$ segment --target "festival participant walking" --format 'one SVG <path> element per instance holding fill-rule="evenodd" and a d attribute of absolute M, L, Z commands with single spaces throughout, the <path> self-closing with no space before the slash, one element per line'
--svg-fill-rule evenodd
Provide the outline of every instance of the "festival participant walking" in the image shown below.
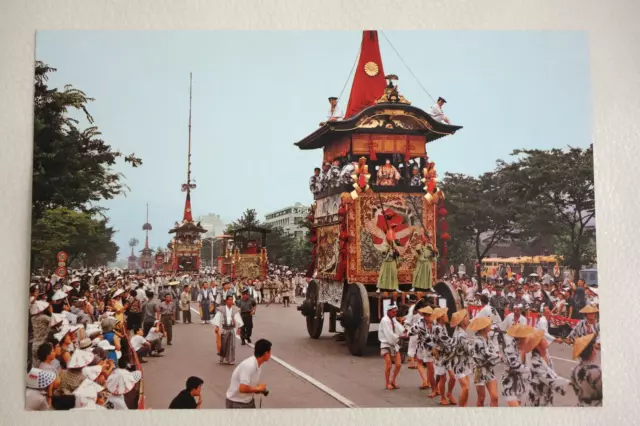
<path fill-rule="evenodd" d="M 172 327 L 174 319 L 175 309 L 175 305 L 171 298 L 171 294 L 165 294 L 165 299 L 160 305 L 160 315 L 161 321 L 166 331 L 167 335 L 167 345 L 172 345 Z"/>
<path fill-rule="evenodd" d="M 545 338 L 544 330 L 536 330 L 525 341 L 522 349 L 529 359 L 529 363 L 531 372 L 531 377 L 526 396 L 525 405 L 538 407 L 553 405 L 554 394 L 558 393 L 565 396 L 567 386 L 569 381 L 559 376 L 553 369 L 552 365 L 549 361 L 547 350 L 548 344 Z"/>
<path fill-rule="evenodd" d="M 225 305 L 217 308 L 213 322 L 217 339 L 219 343 L 218 352 L 220 359 L 219 363 L 227 362 L 231 365 L 235 364 L 235 336 L 240 334 L 240 328 L 244 325 L 240 313 L 240 309 L 233 304 L 234 297 L 230 293 L 225 300 Z"/>
<path fill-rule="evenodd" d="M 510 407 L 519 407 L 524 399 L 531 373 L 529 368 L 525 365 L 524 354 L 521 350 L 525 340 L 533 333 L 534 329 L 528 325 L 518 324 L 514 324 L 507 329 L 506 335 L 499 333 L 498 339 L 503 351 L 506 370 L 501 379 L 502 393 Z"/>
<path fill-rule="evenodd" d="M 183 323 L 188 324 L 186 323 L 192 324 L 191 317 L 190 303 L 189 290 L 189 286 L 185 285 L 182 292 L 180 296 L 180 304 L 179 306 L 182 312 Z"/>
<path fill-rule="evenodd" d="M 597 407 L 602 406 L 602 374 L 600 366 L 593 362 L 596 355 L 596 344 L 597 336 L 595 332 L 587 335 L 576 338 L 574 342 L 573 351 L 573 358 L 580 358 L 579 364 L 574 367 L 571 373 L 571 385 L 578 399 L 578 407 Z"/>
<path fill-rule="evenodd" d="M 205 282 L 201 291 L 199 292 L 197 300 L 200 305 L 201 313 L 202 324 L 206 324 L 210 323 L 211 319 L 211 313 L 210 315 L 211 306 L 215 301 L 215 293 L 209 288 L 208 283 Z"/>
<path fill-rule="evenodd" d="M 199 409 L 202 403 L 202 399 L 201 395 L 204 381 L 198 377 L 192 376 L 187 379 L 186 384 L 186 388 L 183 390 L 173 399 L 168 408 L 171 409 Z M 186 289 L 189 286 L 185 286 Z"/>
<path fill-rule="evenodd" d="M 387 390 L 394 390 L 399 388 L 396 384 L 397 377 L 401 368 L 401 355 L 399 351 L 400 347 L 399 343 L 401 338 L 406 334 L 402 326 L 396 319 L 397 309 L 397 305 L 389 305 L 385 316 L 380 321 L 378 333 L 378 337 L 380 342 L 381 351 L 381 355 L 384 359 L 385 363 L 385 386 Z M 391 371 L 392 363 L 395 367 L 392 376 Z"/>
<path fill-rule="evenodd" d="M 240 313 L 243 323 L 241 330 L 241 344 L 246 346 L 246 342 L 251 343 L 251 338 L 253 326 L 253 316 L 256 310 L 256 302 L 250 295 L 249 288 L 243 289 L 241 298 L 235 303 L 240 310 Z"/>
<path fill-rule="evenodd" d="M 269 340 L 261 339 L 256 342 L 254 350 L 254 356 L 247 358 L 237 366 L 232 374 L 229 387 L 226 393 L 226 408 L 231 409 L 245 409 L 256 408 L 255 399 L 256 394 L 268 396 L 267 384 L 260 384 L 261 369 L 264 363 L 268 362 L 271 357 L 272 344 Z"/>
<path fill-rule="evenodd" d="M 483 407 L 485 398 L 485 387 L 489 394 L 491 407 L 498 407 L 498 396 L 497 383 L 494 370 L 496 365 L 500 362 L 500 357 L 497 349 L 489 336 L 492 325 L 492 320 L 488 317 L 476 317 L 470 323 L 467 329 L 477 333 L 473 341 L 474 346 L 473 353 L 473 357 L 475 362 L 474 377 L 474 384 L 476 388 L 477 396 L 477 407 Z"/>
<path fill-rule="evenodd" d="M 467 334 L 466 329 L 469 324 L 468 313 L 465 308 L 452 314 L 451 325 L 454 329 L 452 340 L 452 355 L 450 359 L 450 369 L 454 371 L 454 375 L 461 387 L 460 397 L 458 403 L 459 407 L 466 407 L 469 393 L 469 378 L 473 373 L 474 369 L 473 354 L 473 345 Z"/>
<path fill-rule="evenodd" d="M 409 330 L 410 339 L 415 336 L 416 342 L 415 358 L 417 362 L 417 367 L 421 377 L 422 381 L 420 389 L 432 388 L 432 393 L 428 396 L 434 398 L 437 393 L 437 388 L 434 376 L 434 371 L 432 351 L 431 324 L 430 315 L 434 312 L 430 306 L 422 307 L 419 301 L 415 306 L 418 310 L 414 316 L 418 318 L 413 323 Z"/>
<path fill-rule="evenodd" d="M 455 386 L 456 379 L 453 370 L 449 369 L 449 360 L 451 356 L 452 349 L 452 340 L 449 336 L 446 329 L 445 324 L 448 320 L 447 315 L 447 308 L 436 308 L 431 318 L 437 322 L 433 327 L 433 337 L 435 344 L 435 373 L 441 398 L 440 405 L 444 406 L 457 404 L 453 397 L 453 390 Z M 447 375 L 449 376 L 447 390 L 445 395 L 445 385 Z"/>
<path fill-rule="evenodd" d="M 580 310 L 580 314 L 584 314 L 585 318 L 580 321 L 573 329 L 566 340 L 572 344 L 578 337 L 580 337 L 590 334 L 596 333 L 596 350 L 599 346 L 599 324 L 597 323 L 596 314 L 600 311 L 596 306 L 589 305 Z"/>

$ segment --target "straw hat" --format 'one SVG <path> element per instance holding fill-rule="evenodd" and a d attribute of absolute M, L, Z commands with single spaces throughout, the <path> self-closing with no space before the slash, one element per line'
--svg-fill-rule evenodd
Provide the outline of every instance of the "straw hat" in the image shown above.
<path fill-rule="evenodd" d="M 445 315 L 447 314 L 448 308 L 438 308 L 434 309 L 432 314 L 431 319 L 436 320 Z"/>
<path fill-rule="evenodd" d="M 26 382 L 26 387 L 34 389 L 42 389 L 46 388 L 54 382 L 56 378 L 56 373 L 36 368 L 32 368 L 27 375 Z"/>
<path fill-rule="evenodd" d="M 49 307 L 49 303 L 45 301 L 40 300 L 36 300 L 31 306 L 30 309 L 30 313 L 31 315 L 35 315 L 39 314 L 43 312 Z"/>
<path fill-rule="evenodd" d="M 461 323 L 466 316 L 467 316 L 468 312 L 465 308 L 454 313 L 451 318 L 450 325 L 451 327 L 455 327 Z"/>
<path fill-rule="evenodd" d="M 593 313 L 598 313 L 599 311 L 599 310 L 596 306 L 592 305 L 587 305 L 578 312 L 586 314 Z"/>
<path fill-rule="evenodd" d="M 525 338 L 532 334 L 534 330 L 532 326 L 520 324 L 514 324 L 507 329 L 507 334 L 512 337 L 517 338 Z"/>
<path fill-rule="evenodd" d="M 136 383 L 140 381 L 142 377 L 142 373 L 139 371 L 130 372 L 124 369 L 116 369 L 111 374 L 107 380 L 106 387 L 109 392 L 114 395 L 123 395 L 131 391 L 134 387 Z"/>
<path fill-rule="evenodd" d="M 94 358 L 94 353 L 80 349 L 76 349 L 73 353 L 69 362 L 67 365 L 67 369 L 79 369 L 88 366 L 92 362 Z"/>
<path fill-rule="evenodd" d="M 123 294 L 124 294 L 124 290 L 120 289 L 117 289 L 114 293 L 112 297 L 113 298 L 115 298 Z"/>
<path fill-rule="evenodd" d="M 488 317 L 475 317 L 470 323 L 467 329 L 471 331 L 477 331 L 482 330 L 490 326 L 491 324 L 491 319 Z"/>
<path fill-rule="evenodd" d="M 418 310 L 419 313 L 431 315 L 434 311 L 429 305 Z"/>
<path fill-rule="evenodd" d="M 82 372 L 85 378 L 91 381 L 92 381 L 96 380 L 101 373 L 102 371 L 102 366 L 98 365 L 94 365 L 96 366 L 89 366 L 82 368 Z"/>
<path fill-rule="evenodd" d="M 575 339 L 573 349 L 573 358 L 578 358 L 595 337 L 595 333 L 592 333 Z"/>
<path fill-rule="evenodd" d="M 526 353 L 531 351 L 538 346 L 538 345 L 542 340 L 544 337 L 544 331 L 542 330 L 535 330 L 526 340 L 523 346 L 523 351 Z"/>
<path fill-rule="evenodd" d="M 86 349 L 90 347 L 91 347 L 92 344 L 91 339 L 87 338 L 83 338 L 80 342 L 79 344 L 79 348 L 82 349 Z"/>

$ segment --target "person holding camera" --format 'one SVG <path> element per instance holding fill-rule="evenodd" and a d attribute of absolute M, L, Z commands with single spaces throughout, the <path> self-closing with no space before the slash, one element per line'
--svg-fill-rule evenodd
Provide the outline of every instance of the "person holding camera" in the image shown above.
<path fill-rule="evenodd" d="M 268 396 L 269 392 L 266 385 L 259 383 L 262 365 L 270 359 L 271 353 L 272 343 L 264 339 L 260 339 L 255 343 L 254 356 L 247 358 L 236 367 L 231 377 L 230 384 L 226 394 L 226 408 L 231 409 L 239 409 L 256 408 L 255 399 L 255 394 Z"/>

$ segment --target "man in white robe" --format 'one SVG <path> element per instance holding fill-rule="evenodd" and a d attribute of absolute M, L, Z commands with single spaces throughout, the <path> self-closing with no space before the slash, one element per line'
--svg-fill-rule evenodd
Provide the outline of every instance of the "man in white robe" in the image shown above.
<path fill-rule="evenodd" d="M 230 294 L 225 297 L 225 305 L 221 306 L 216 309 L 216 314 L 212 322 L 216 335 L 218 348 L 220 359 L 220 363 L 226 362 L 231 365 L 235 364 L 235 348 L 236 340 L 235 336 L 240 334 L 240 331 L 244 324 L 241 317 L 239 308 L 234 305 L 234 297 Z"/>
<path fill-rule="evenodd" d="M 435 120 L 443 123 L 450 124 L 449 120 L 444 114 L 442 108 L 446 101 L 443 97 L 439 97 L 436 104 L 431 107 L 428 112 Z"/>
<path fill-rule="evenodd" d="M 342 120 L 343 118 L 343 114 L 340 108 L 337 104 L 338 98 L 336 97 L 329 97 L 330 107 L 327 117 L 328 122 L 329 121 L 333 121 Z"/>
<path fill-rule="evenodd" d="M 397 389 L 396 380 L 401 368 L 400 342 L 401 336 L 406 336 L 406 332 L 400 323 L 396 320 L 397 306 L 393 305 L 389 305 L 385 316 L 380 320 L 378 332 L 378 337 L 380 342 L 381 354 L 385 361 L 385 385 L 388 390 Z M 391 369 L 392 364 L 396 365 L 392 376 Z"/>

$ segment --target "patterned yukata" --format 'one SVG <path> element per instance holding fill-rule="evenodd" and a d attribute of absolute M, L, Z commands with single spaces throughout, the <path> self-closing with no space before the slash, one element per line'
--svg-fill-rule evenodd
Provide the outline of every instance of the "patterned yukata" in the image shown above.
<path fill-rule="evenodd" d="M 351 163 L 347 163 L 342 169 L 340 173 L 339 184 L 340 185 L 350 185 L 354 184 L 352 176 L 355 170 L 355 166 Z"/>
<path fill-rule="evenodd" d="M 554 394 L 558 393 L 565 396 L 567 386 L 570 381 L 558 375 L 535 349 L 530 355 L 531 377 L 527 391 L 525 405 L 539 407 L 553 405 Z"/>
<path fill-rule="evenodd" d="M 429 329 L 423 318 L 418 317 L 418 320 L 414 321 L 408 330 L 409 336 L 416 338 L 416 357 L 425 363 L 434 362 L 434 358 L 432 353 L 435 346 L 435 343 L 432 337 L 432 330 Z"/>
<path fill-rule="evenodd" d="M 321 181 L 321 177 L 318 175 L 317 177 L 315 174 L 309 178 L 309 186 L 311 193 L 315 195 L 316 194 L 321 191 L 322 187 Z"/>
<path fill-rule="evenodd" d="M 456 379 L 461 379 L 472 374 L 474 370 L 473 350 L 474 348 L 473 341 L 469 337 L 465 330 L 458 326 L 455 329 L 452 338 L 452 342 L 450 356 L 446 364 L 448 369 L 453 371 Z"/>
<path fill-rule="evenodd" d="M 436 323 L 432 327 L 432 333 L 433 345 L 435 352 L 434 356 L 435 374 L 438 376 L 445 375 L 448 368 L 447 361 L 450 357 L 452 340 L 448 335 L 447 331 L 444 325 Z"/>
<path fill-rule="evenodd" d="M 332 165 L 329 171 L 329 185 L 331 188 L 335 188 L 339 186 L 340 186 L 340 179 L 341 171 L 339 166 Z"/>
<path fill-rule="evenodd" d="M 517 340 L 505 334 L 498 333 L 498 340 L 502 348 L 506 369 L 501 379 L 502 395 L 505 396 L 507 401 L 522 401 L 527 391 L 527 385 L 531 376 L 531 372 L 529 368 L 521 362 L 519 345 Z"/>
<path fill-rule="evenodd" d="M 380 167 L 377 173 L 377 185 L 382 186 L 395 186 L 401 177 L 399 172 L 393 165 L 389 164 L 385 164 L 384 166 Z"/>
<path fill-rule="evenodd" d="M 495 368 L 500 361 L 500 356 L 498 350 L 491 340 L 487 341 L 481 336 L 476 336 L 473 340 L 474 349 L 473 350 L 473 358 L 476 366 L 474 372 L 474 384 L 477 386 L 484 386 L 489 382 L 496 379 L 495 374 Z"/>
<path fill-rule="evenodd" d="M 217 308 L 213 323 L 214 327 L 219 327 L 221 336 L 220 363 L 225 361 L 231 364 L 235 363 L 235 337 L 238 330 L 244 325 L 240 314 L 240 310 L 237 306 L 232 306 L 230 315 L 227 315 L 227 306 L 225 305 Z"/>
<path fill-rule="evenodd" d="M 410 182 L 410 186 L 413 187 L 419 187 L 423 185 L 422 181 L 420 176 L 416 174 L 417 175 L 412 175 Z"/>
<path fill-rule="evenodd" d="M 324 170 L 321 172 L 320 179 L 320 185 L 321 191 L 324 191 L 330 188 L 330 171 L 329 169 L 326 173 Z"/>
<path fill-rule="evenodd" d="M 573 341 L 577 338 L 585 336 L 589 334 L 596 333 L 596 343 L 600 343 L 599 332 L 599 324 L 597 323 L 594 325 L 589 324 L 586 319 L 581 320 L 571 332 L 567 338 L 568 341 Z"/>
<path fill-rule="evenodd" d="M 570 383 L 578 399 L 578 407 L 598 407 L 602 406 L 602 374 L 600 366 L 586 362 L 582 362 L 574 367 L 571 373 L 571 378 Z"/>

